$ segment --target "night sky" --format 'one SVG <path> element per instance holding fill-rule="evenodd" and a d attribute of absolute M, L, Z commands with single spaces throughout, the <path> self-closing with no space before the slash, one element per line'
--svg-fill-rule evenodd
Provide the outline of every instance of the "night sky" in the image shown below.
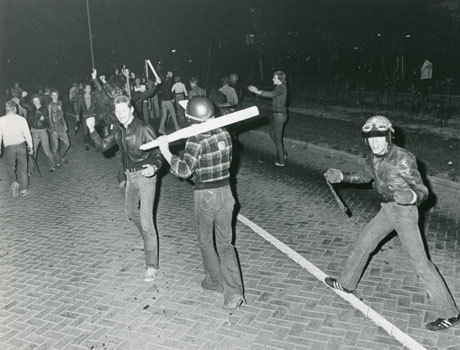
<path fill-rule="evenodd" d="M 450 26 L 444 18 L 437 18 L 429 10 L 433 1 L 424 0 L 164 0 L 89 0 L 95 61 L 99 73 L 109 75 L 115 65 L 125 64 L 139 74 L 143 72 L 143 60 L 148 57 L 155 63 L 161 60 L 163 69 L 171 69 L 184 76 L 196 75 L 202 79 L 208 66 L 208 57 L 212 56 L 210 70 L 217 78 L 221 73 L 240 72 L 257 61 L 258 48 L 245 46 L 245 34 L 258 32 L 264 41 L 264 69 L 282 69 L 291 74 L 306 67 L 305 73 L 319 71 L 313 64 L 340 57 L 341 69 L 347 69 L 361 60 L 368 60 L 366 51 L 376 55 L 394 57 L 402 54 L 415 67 L 420 64 L 427 48 L 447 62 L 436 66 L 444 68 L 446 74 L 458 74 L 456 55 L 460 52 L 458 41 L 458 23 Z M 67 89 L 74 80 L 82 81 L 90 78 L 91 60 L 86 5 L 86 0 L 0 0 L 0 86 L 3 90 L 17 81 L 25 88 L 35 88 L 40 85 Z M 363 52 L 358 61 L 354 56 Z M 407 32 L 411 34 L 410 39 L 406 39 Z M 317 57 L 308 61 L 308 57 Z"/>
<path fill-rule="evenodd" d="M 100 72 L 106 73 L 113 68 L 113 63 L 120 65 L 124 63 L 138 72 L 142 71 L 144 58 L 149 58 L 154 62 L 161 61 L 167 65 L 176 65 L 185 62 L 198 66 L 203 64 L 203 57 L 207 57 L 207 49 L 222 10 L 230 11 L 244 2 L 230 2 L 223 7 L 219 6 L 219 1 L 197 0 L 130 0 L 89 0 L 95 61 L 96 66 Z M 19 81 L 23 86 L 39 84 L 60 84 L 76 79 L 88 78 L 91 68 L 91 60 L 86 5 L 85 0 L 1 0 L 0 4 L 1 36 L 0 35 L 2 84 L 9 86 L 15 81 Z M 225 21 L 234 34 L 243 29 L 239 20 L 245 16 L 226 16 Z"/>

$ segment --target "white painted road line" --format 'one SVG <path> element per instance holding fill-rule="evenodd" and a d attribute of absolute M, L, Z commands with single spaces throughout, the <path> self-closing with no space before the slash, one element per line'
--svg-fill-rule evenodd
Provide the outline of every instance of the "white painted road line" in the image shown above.
<path fill-rule="evenodd" d="M 378 326 L 384 329 L 387 333 L 393 337 L 409 350 L 427 350 L 425 347 L 416 341 L 407 334 L 402 331 L 352 294 L 346 293 L 329 287 L 327 288 L 334 292 L 358 310 Z M 295 251 L 273 236 L 256 224 L 242 215 L 238 213 L 238 220 L 245 225 L 250 228 L 256 233 L 284 253 L 296 263 L 301 266 L 320 281 L 324 283 L 324 278 L 329 276 Z"/>

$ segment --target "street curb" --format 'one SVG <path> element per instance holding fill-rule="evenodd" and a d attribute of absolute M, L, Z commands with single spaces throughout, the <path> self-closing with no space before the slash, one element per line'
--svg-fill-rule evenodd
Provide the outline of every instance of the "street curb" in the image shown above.
<path fill-rule="evenodd" d="M 358 163 L 362 163 L 364 158 L 353 154 L 310 143 L 307 142 L 285 137 L 284 141 L 302 147 L 311 149 L 329 156 L 333 157 L 346 158 L 350 160 Z M 448 180 L 443 179 L 435 176 L 427 176 L 429 181 L 436 186 L 439 186 L 451 191 L 455 191 L 460 193 L 460 183 L 455 182 Z M 268 132 L 256 130 L 249 130 L 248 132 L 254 133 L 260 135 L 269 136 Z"/>

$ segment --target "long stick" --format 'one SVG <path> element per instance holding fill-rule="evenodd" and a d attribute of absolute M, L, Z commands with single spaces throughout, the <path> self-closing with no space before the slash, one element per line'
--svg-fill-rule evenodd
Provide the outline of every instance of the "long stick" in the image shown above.
<path fill-rule="evenodd" d="M 172 133 L 167 136 L 168 142 L 172 142 L 177 140 L 186 138 L 218 128 L 226 126 L 244 120 L 254 117 L 260 114 L 257 106 L 252 107 L 248 108 L 228 114 L 218 118 L 209 120 L 199 124 L 194 124 L 188 127 L 184 128 Z M 158 147 L 158 142 L 154 140 L 150 142 L 142 145 L 140 147 L 141 150 L 145 150 L 153 148 Z"/>
<path fill-rule="evenodd" d="M 37 171 L 38 177 L 41 178 L 41 174 L 40 169 L 38 165 L 38 163 L 35 156 L 33 155 L 29 155 L 29 156 L 32 160 L 34 164 L 34 170 Z"/>
<path fill-rule="evenodd" d="M 348 209 L 338 195 L 335 190 L 333 186 L 325 176 L 326 182 L 336 202 L 340 208 L 343 213 L 348 216 L 350 216 L 350 213 Z"/>
<path fill-rule="evenodd" d="M 89 5 L 88 0 L 86 0 L 87 14 L 88 23 L 89 33 L 90 48 L 91 54 L 92 68 L 95 68 L 94 52 L 93 47 L 92 35 L 91 24 L 90 16 Z"/>
<path fill-rule="evenodd" d="M 161 79 L 157 73 L 150 60 L 148 58 L 147 62 L 150 67 L 152 71 L 155 76 L 156 79 L 161 81 Z"/>

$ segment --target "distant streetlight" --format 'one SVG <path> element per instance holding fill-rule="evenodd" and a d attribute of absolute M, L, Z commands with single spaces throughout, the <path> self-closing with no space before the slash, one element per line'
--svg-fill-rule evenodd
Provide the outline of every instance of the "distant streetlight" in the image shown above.
<path fill-rule="evenodd" d="M 174 53 L 176 52 L 176 49 L 172 49 L 171 52 Z"/>
<path fill-rule="evenodd" d="M 410 38 L 412 36 L 410 34 L 406 34 L 405 36 L 406 38 Z"/>

